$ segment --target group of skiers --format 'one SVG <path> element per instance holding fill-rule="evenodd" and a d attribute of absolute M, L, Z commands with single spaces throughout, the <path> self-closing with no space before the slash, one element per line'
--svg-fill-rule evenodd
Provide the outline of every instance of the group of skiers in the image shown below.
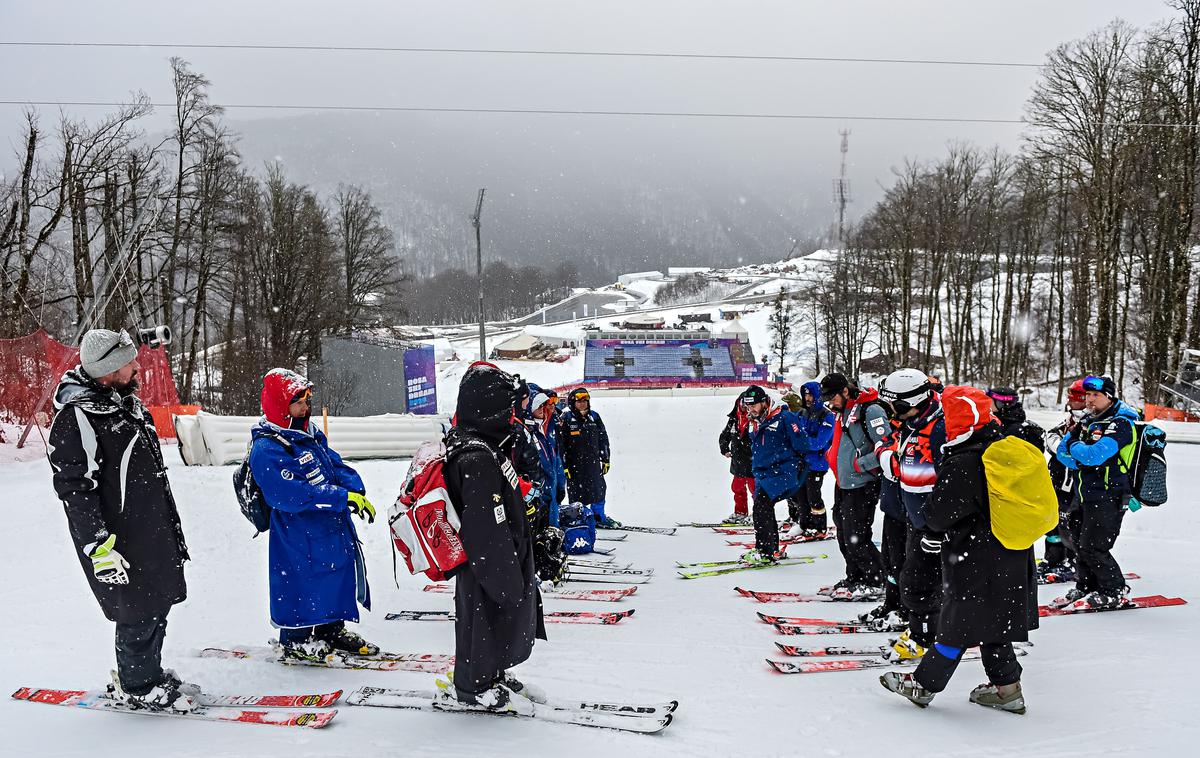
<path fill-rule="evenodd" d="M 445 484 L 460 513 L 462 542 L 470 559 L 451 575 L 457 579 L 455 697 L 468 704 L 495 708 L 524 687 L 506 671 L 529 656 L 535 638 L 544 638 L 538 581 L 559 581 L 565 563 L 557 510 L 565 495 L 594 513 L 602 526 L 619 526 L 605 514 L 605 480 L 610 464 L 608 435 L 584 388 L 573 389 L 560 412 L 555 394 L 481 361 L 465 371 L 453 424 L 446 436 Z M 183 565 L 189 556 L 153 420 L 137 397 L 137 346 L 127 332 L 95 329 L 83 336 L 79 365 L 64 374 L 55 394 L 55 416 L 48 440 L 54 487 L 63 504 L 82 568 L 106 617 L 115 623 L 116 666 L 110 695 L 137 707 L 190 712 L 199 705 L 199 690 L 160 665 L 170 607 L 187 599 Z M 239 500 L 260 496 L 269 514 L 269 577 L 270 621 L 278 630 L 281 661 L 322 662 L 331 654 L 377 655 L 380 649 L 346 626 L 372 606 L 364 559 L 353 516 L 373 524 L 376 514 L 361 476 L 340 458 L 311 417 L 312 382 L 289 369 L 276 368 L 265 374 L 261 395 L 262 419 L 251 429 L 247 480 L 238 493 Z"/>
<path fill-rule="evenodd" d="M 1128 463 L 1137 413 L 1119 400 L 1112 378 L 1089 376 L 1069 386 L 1066 420 L 1048 433 L 1026 418 L 1018 393 L 1011 388 L 945 387 L 934 377 L 914 368 L 888 374 L 878 389 L 861 389 L 842 374 L 830 373 L 777 403 L 761 387 L 751 386 L 739 396 L 719 440 L 721 452 L 731 460 L 735 509 L 729 522 L 747 523 L 747 500 L 751 498 L 756 544 L 741 560 L 751 564 L 771 564 L 787 556 L 780 546 L 775 504 L 786 499 L 791 524 L 784 539 L 797 542 L 828 538 L 820 478 L 831 469 L 835 481 L 832 519 L 846 574 L 830 591 L 835 600 L 883 600 L 858 618 L 878 630 L 903 631 L 888 654 L 894 660 L 921 659 L 916 672 L 881 676 L 881 683 L 923 707 L 945 687 L 965 649 L 979 644 L 989 683 L 972 691 L 971 702 L 1023 714 L 1025 706 L 1012 642 L 1023 642 L 1038 623 L 1036 588 L 1039 574 L 1075 578 L 1076 586 L 1052 604 L 1110 608 L 1119 605 L 1128 591 L 1112 553 L 1130 493 Z M 1037 500 L 1039 483 L 1051 477 L 1060 521 L 1046 536 L 1045 559 L 1037 566 L 1030 543 L 1016 550 L 993 535 L 988 492 L 1003 483 L 1030 501 Z M 1006 469 L 988 464 L 988 451 L 999 439 L 1021 440 Z M 883 512 L 881 551 L 872 539 L 876 507 Z M 1020 468 L 1024 460 L 1024 478 L 1009 481 Z M 991 452 L 1010 451 L 1011 441 Z M 1051 452 L 1048 468 L 1042 452 Z"/>

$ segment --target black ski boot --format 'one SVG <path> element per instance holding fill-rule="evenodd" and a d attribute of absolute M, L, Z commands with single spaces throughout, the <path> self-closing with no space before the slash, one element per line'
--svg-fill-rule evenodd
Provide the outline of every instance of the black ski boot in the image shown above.
<path fill-rule="evenodd" d="M 376 645 L 369 643 L 361 636 L 343 626 L 324 632 L 318 631 L 318 639 L 325 641 L 333 650 L 352 654 L 352 655 L 368 657 L 378 655 L 380 648 Z"/>

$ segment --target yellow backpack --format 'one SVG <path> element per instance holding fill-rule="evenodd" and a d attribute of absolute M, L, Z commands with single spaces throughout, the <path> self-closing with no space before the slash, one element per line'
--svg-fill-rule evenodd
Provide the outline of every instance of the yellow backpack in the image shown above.
<path fill-rule="evenodd" d="M 1014 436 L 1001 439 L 988 447 L 982 457 L 987 483 L 992 533 L 1003 546 L 1011 550 L 1027 550 L 1059 522 L 1058 504 L 1044 455 L 1031 444 Z"/>

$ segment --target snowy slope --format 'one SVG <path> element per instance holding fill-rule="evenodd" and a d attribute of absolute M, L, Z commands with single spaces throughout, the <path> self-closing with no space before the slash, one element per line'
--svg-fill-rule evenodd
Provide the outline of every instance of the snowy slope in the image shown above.
<path fill-rule="evenodd" d="M 99 752 L 129 758 L 144 756 L 522 756 L 644 756 L 805 755 L 852 756 L 921 755 L 1184 755 L 1199 738 L 1195 695 L 1200 667 L 1192 650 L 1200 618 L 1200 605 L 1046 620 L 1024 665 L 1030 713 L 1021 718 L 968 705 L 966 692 L 982 679 L 978 663 L 965 663 L 948 691 L 923 712 L 881 689 L 875 672 L 790 676 L 772 674 L 763 664 L 779 638 L 753 615 L 761 606 L 733 594 L 735 584 L 764 589 L 812 590 L 839 577 L 836 546 L 825 542 L 793 553 L 832 555 L 814 564 L 691 581 L 673 579 L 672 561 L 734 557 L 723 536 L 690 528 L 673 537 L 634 534 L 616 547 L 619 559 L 656 568 L 656 578 L 619 606 L 637 608 L 637 615 L 616 627 L 554 626 L 519 673 L 554 692 L 618 698 L 679 698 L 678 720 L 660 737 L 647 737 L 525 721 L 343 707 L 332 727 L 316 733 L 72 711 L 0 699 L 0 756 L 60 756 Z M 369 685 L 415 687 L 430 685 L 430 675 L 283 669 L 272 664 L 199 660 L 188 651 L 210 644 L 260 644 L 273 634 L 266 616 L 266 540 L 251 540 L 229 484 L 232 468 L 186 468 L 176 463 L 170 471 L 194 560 L 188 565 L 189 600 L 170 615 L 166 662 L 212 691 L 313 691 Z M 8 611 L 0 654 L 0 681 L 10 692 L 21 685 L 76 688 L 100 684 L 112 665 L 111 625 L 102 618 L 79 571 L 44 460 L 0 466 L 0 482 L 6 495 L 6 581 L 0 584 L 0 605 Z M 726 463 L 715 442 L 732 398 L 596 398 L 596 407 L 607 423 L 614 447 L 608 510 L 625 521 L 659 525 L 721 518 L 730 511 Z M 1200 480 L 1200 447 L 1178 445 L 1170 449 L 1172 503 L 1129 515 L 1116 554 L 1125 569 L 1144 576 L 1133 587 L 1140 594 L 1178 595 L 1200 602 L 1200 517 L 1185 493 Z M 377 607 L 360 625 L 364 635 L 396 651 L 453 652 L 453 626 L 442 622 L 384 622 L 386 610 L 450 608 L 451 596 L 422 593 L 423 580 L 403 575 L 395 588 L 385 524 L 361 528 Z M 373 501 L 385 508 L 396 494 L 406 463 L 372 460 L 359 465 Z M 781 613 L 843 618 L 865 605 L 769 605 Z M 597 610 L 600 604 L 550 600 L 547 609 Z M 857 635 L 854 642 L 883 641 L 881 636 Z M 840 638 L 818 637 L 812 645 L 839 643 Z"/>

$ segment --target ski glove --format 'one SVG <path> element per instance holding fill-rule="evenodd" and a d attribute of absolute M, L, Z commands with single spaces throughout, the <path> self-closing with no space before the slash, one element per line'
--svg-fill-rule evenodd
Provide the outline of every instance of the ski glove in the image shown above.
<path fill-rule="evenodd" d="M 130 568 L 129 562 L 115 549 L 116 535 L 111 533 L 108 538 L 94 549 L 89 556 L 93 564 L 93 574 L 100 583 L 124 585 L 129 584 L 129 579 L 126 569 Z"/>
<path fill-rule="evenodd" d="M 602 463 L 602 475 L 606 476 L 609 472 L 610 468 L 610 463 L 606 461 Z"/>
<path fill-rule="evenodd" d="M 878 456 L 883 476 L 890 481 L 894 482 L 899 480 L 899 464 L 895 457 L 895 452 L 890 449 L 886 449 L 879 452 Z"/>
<path fill-rule="evenodd" d="M 570 469 L 568 468 L 564 468 L 564 474 L 567 479 L 571 479 Z"/>
<path fill-rule="evenodd" d="M 373 523 L 375 519 L 376 511 L 373 505 L 367 500 L 363 494 L 355 492 L 347 492 L 347 506 L 351 512 L 369 523 Z"/>

